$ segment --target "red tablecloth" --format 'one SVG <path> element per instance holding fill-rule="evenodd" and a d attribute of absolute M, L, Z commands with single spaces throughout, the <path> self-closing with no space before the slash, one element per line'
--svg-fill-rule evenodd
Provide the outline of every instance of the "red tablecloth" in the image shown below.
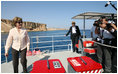
<path fill-rule="evenodd" d="M 101 65 L 90 58 L 86 56 L 81 56 L 81 58 L 88 64 L 86 65 L 84 64 L 82 60 L 78 57 L 73 57 L 67 58 L 68 61 L 72 67 L 76 72 L 85 72 L 85 73 L 89 71 L 89 72 L 93 71 L 97 71 L 96 70 L 98 71 L 103 68 L 102 67 Z M 73 61 L 72 62 L 72 60 L 73 60 Z M 96 72 L 97 73 L 99 72 Z M 94 72 L 93 72 L 93 73 L 94 73 Z"/>
<path fill-rule="evenodd" d="M 37 61 L 33 63 L 33 68 L 31 72 L 29 73 L 65 73 L 66 72 L 60 61 L 61 60 L 55 59 L 52 59 L 48 60 L 49 61 L 50 69 L 48 69 L 47 64 L 47 60 L 41 60 Z M 59 62 L 61 66 L 61 68 L 54 68 L 53 63 L 53 61 L 59 61 Z"/>

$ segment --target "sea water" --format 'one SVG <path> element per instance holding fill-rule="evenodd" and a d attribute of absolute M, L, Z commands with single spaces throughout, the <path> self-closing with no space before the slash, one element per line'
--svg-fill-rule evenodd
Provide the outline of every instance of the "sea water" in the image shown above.
<path fill-rule="evenodd" d="M 34 48 L 39 47 L 52 46 L 52 42 L 45 42 L 46 41 L 52 41 L 52 37 L 53 37 L 53 41 L 64 40 L 70 40 L 70 37 L 69 36 L 65 37 L 64 35 L 69 31 L 67 30 L 58 30 L 54 31 L 40 31 L 32 32 L 28 32 L 28 34 L 30 38 L 30 43 L 33 42 L 37 42 L 37 39 L 35 38 L 31 38 L 34 36 L 47 36 L 45 37 L 40 37 L 38 38 L 39 42 L 43 42 L 45 43 L 38 43 L 30 44 L 30 49 L 32 52 Z M 67 50 L 68 48 L 68 46 L 64 46 L 56 47 L 56 45 L 66 45 L 71 43 L 71 41 L 63 41 L 61 42 L 55 42 L 53 43 L 54 47 L 55 48 L 50 47 L 44 48 L 40 48 L 41 51 L 45 50 L 49 50 L 51 52 L 53 48 L 56 52 L 56 50 L 64 51 L 62 50 Z M 5 55 L 4 57 L 5 49 L 4 48 L 8 34 L 9 33 L 1 33 L 1 63 L 4 63 L 5 61 Z M 89 38 L 90 38 L 90 30 L 86 30 L 85 33 L 86 37 Z M 9 52 L 8 61 L 11 61 L 12 59 L 11 53 L 11 49 L 10 47 Z M 79 31 L 82 33 L 80 34 L 83 34 L 83 30 Z M 58 34 L 59 37 L 57 37 Z M 49 36 L 51 37 L 48 37 Z"/>

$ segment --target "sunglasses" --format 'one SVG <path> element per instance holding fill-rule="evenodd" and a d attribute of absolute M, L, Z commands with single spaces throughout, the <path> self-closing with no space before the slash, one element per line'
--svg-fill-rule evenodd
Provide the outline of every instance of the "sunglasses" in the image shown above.
<path fill-rule="evenodd" d="M 16 23 L 22 24 L 24 22 L 20 21 Z"/>

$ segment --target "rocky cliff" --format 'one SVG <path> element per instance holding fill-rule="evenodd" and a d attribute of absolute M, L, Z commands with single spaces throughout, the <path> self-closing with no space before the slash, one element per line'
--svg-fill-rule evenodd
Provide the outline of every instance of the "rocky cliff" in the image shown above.
<path fill-rule="evenodd" d="M 36 23 L 32 22 L 28 22 L 24 21 L 22 27 L 28 30 L 29 31 L 47 31 L 47 29 L 46 24 Z M 9 32 L 9 30 L 13 27 L 12 22 L 12 20 L 5 19 L 1 19 L 1 32 Z"/>
<path fill-rule="evenodd" d="M 61 28 L 47 28 L 48 31 L 60 30 L 67 30 L 69 29 Z"/>

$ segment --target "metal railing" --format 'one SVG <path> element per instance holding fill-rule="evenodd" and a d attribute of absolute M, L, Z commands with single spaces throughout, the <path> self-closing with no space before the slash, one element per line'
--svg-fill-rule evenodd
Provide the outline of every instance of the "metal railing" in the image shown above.
<path fill-rule="evenodd" d="M 31 42 L 30 40 L 31 47 L 29 48 L 32 50 L 36 48 L 45 48 L 52 47 L 52 52 L 54 52 L 55 48 L 53 47 L 56 47 L 67 46 L 69 51 L 71 49 L 72 51 L 72 43 L 70 39 L 67 39 L 63 40 L 65 39 L 61 40 L 54 40 L 54 38 L 61 37 L 66 37 L 63 35 L 53 35 L 51 36 L 31 36 L 30 38 Z M 40 44 L 41 43 L 52 43 L 52 45 L 50 46 L 45 46 L 37 47 L 33 47 L 33 44 Z M 62 44 L 63 45 L 54 45 L 54 42 L 66 42 L 69 41 L 70 43 L 66 45 Z M 45 41 L 40 41 L 40 38 L 51 38 L 51 40 Z M 4 45 L 0 47 L 3 49 L 4 49 L 6 41 L 7 40 L 2 40 L 3 44 Z M 36 39 L 36 41 L 33 41 L 33 39 Z M 69 48 L 70 45 L 71 48 Z M 67 35 L 67 37 L 68 37 L 68 36 Z"/>
<path fill-rule="evenodd" d="M 52 49 L 52 53 L 54 53 L 56 49 L 55 47 L 67 47 L 66 51 L 67 49 L 68 51 L 71 50 L 72 52 L 72 43 L 70 39 L 68 38 L 67 40 L 68 35 L 66 38 L 64 35 L 54 35 L 52 36 L 31 36 L 30 39 L 30 46 L 31 44 L 30 50 L 32 50 L 32 51 L 37 48 L 41 49 L 44 48 L 51 48 Z M 32 45 L 35 44 L 46 44 L 47 43 L 51 43 L 51 45 L 49 46 L 38 46 L 40 47 L 36 46 L 36 47 Z M 6 41 L 7 40 L 2 40 L 3 44 L 4 45 L 0 48 L 4 49 L 4 48 Z M 63 44 L 59 45 L 55 45 L 55 42 L 60 42 L 58 43 L 63 42 Z M 44 38 L 45 41 L 42 40 L 41 42 L 40 38 Z M 48 41 L 46 40 L 45 39 L 45 38 L 49 38 Z M 57 40 L 54 39 L 57 38 L 61 38 Z M 4 53 L 0 54 L 3 56 L 4 56 Z M 65 44 L 64 43 L 64 42 L 69 42 Z M 35 41 L 32 40 L 35 39 Z M 7 60 L 7 59 L 5 56 L 6 60 Z M 62 48 L 61 51 L 63 50 Z M 5 50 L 1 50 L 3 51 Z M 63 38 L 65 39 L 62 39 Z"/>
<path fill-rule="evenodd" d="M 70 50 L 71 49 L 72 52 L 72 43 L 71 40 L 67 39 L 63 39 L 61 40 L 62 37 L 66 37 L 63 35 L 53 35 L 51 36 L 34 36 L 30 37 L 31 42 L 30 42 L 31 44 L 31 48 L 29 48 L 33 50 L 32 51 L 37 48 L 39 49 L 46 48 L 51 48 L 52 49 L 52 53 L 55 52 L 56 48 L 55 50 L 55 47 L 60 47 L 67 46 L 68 50 Z M 69 43 L 59 45 L 55 45 L 55 42 L 71 42 Z M 51 43 L 51 45 L 45 46 L 38 46 L 38 44 L 43 44 L 41 43 L 46 44 L 47 43 Z M 40 38 L 51 38 L 48 40 L 43 40 L 45 41 L 42 40 L 41 42 Z M 56 38 L 61 38 L 58 40 L 53 40 Z M 35 48 L 33 44 L 36 44 L 36 46 Z M 35 41 L 32 40 L 35 39 Z M 70 48 L 70 47 L 71 47 L 71 48 Z"/>

